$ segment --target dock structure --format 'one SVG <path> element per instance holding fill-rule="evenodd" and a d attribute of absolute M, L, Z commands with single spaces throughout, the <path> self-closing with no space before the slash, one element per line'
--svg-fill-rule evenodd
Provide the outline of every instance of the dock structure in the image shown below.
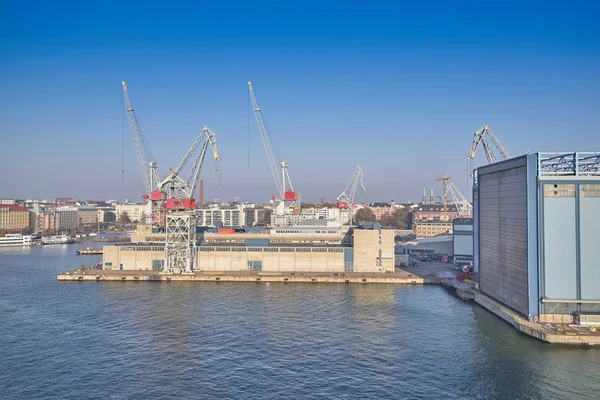
<path fill-rule="evenodd" d="M 84 249 L 80 249 L 76 251 L 76 254 L 79 255 L 102 255 L 103 253 L 103 249 L 101 248 L 86 248 Z"/>
<path fill-rule="evenodd" d="M 396 273 L 300 273 L 289 272 L 284 273 L 241 271 L 237 272 L 209 271 L 196 272 L 189 274 L 163 274 L 158 271 L 134 271 L 104 270 L 97 268 L 82 268 L 76 271 L 60 273 L 57 277 L 58 281 L 91 282 L 109 281 L 130 282 L 150 281 L 159 282 L 185 281 L 190 282 L 256 282 L 299 283 L 327 283 L 350 284 L 400 284 L 411 285 L 438 284 L 441 279 L 434 277 L 420 277 L 403 271 Z"/>

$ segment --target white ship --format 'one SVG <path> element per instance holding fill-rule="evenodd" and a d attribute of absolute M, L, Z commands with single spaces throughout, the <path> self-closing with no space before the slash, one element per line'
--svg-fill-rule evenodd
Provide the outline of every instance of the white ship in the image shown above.
<path fill-rule="evenodd" d="M 75 240 L 72 238 L 63 234 L 63 235 L 52 236 L 48 237 L 42 237 L 42 244 L 44 245 L 57 244 L 68 244 L 75 243 Z"/>
<path fill-rule="evenodd" d="M 11 246 L 27 246 L 32 245 L 32 235 L 11 234 L 7 234 L 6 236 L 0 238 L 0 247 Z"/>

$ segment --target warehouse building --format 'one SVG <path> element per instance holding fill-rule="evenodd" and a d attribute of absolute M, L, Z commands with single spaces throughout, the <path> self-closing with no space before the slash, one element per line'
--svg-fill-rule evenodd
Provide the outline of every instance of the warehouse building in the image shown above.
<path fill-rule="evenodd" d="M 354 228 L 349 230 L 338 227 L 315 226 L 293 229 L 293 227 L 275 228 L 270 233 L 207 233 L 198 235 L 199 242 L 196 247 L 196 270 L 207 271 L 243 271 L 280 272 L 394 272 L 394 230 L 383 229 L 376 225 L 367 229 Z M 118 246 L 104 246 L 103 257 L 103 265 L 105 269 L 141 270 L 161 270 L 164 265 L 164 234 L 146 233 L 132 234 L 132 244 Z"/>
<path fill-rule="evenodd" d="M 478 168 L 474 175 L 474 265 L 478 291 L 527 318 L 543 321 L 560 314 L 567 316 L 575 312 L 600 311 L 600 153 L 534 153 Z"/>

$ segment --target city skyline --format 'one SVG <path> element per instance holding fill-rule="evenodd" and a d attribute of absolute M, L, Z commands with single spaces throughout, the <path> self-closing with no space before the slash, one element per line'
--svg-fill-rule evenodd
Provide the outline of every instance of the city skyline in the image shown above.
<path fill-rule="evenodd" d="M 248 100 L 247 81 L 252 81 L 279 156 L 290 163 L 289 171 L 295 188 L 306 202 L 333 201 L 343 191 L 357 163 L 363 168 L 367 196 L 356 201 L 421 201 L 423 186 L 443 192 L 438 178 L 446 171 L 467 198 L 467 158 L 474 132 L 488 123 L 512 156 L 539 151 L 598 151 L 600 144 L 594 117 L 598 108 L 600 34 L 593 27 L 600 8 L 594 3 L 525 5 L 507 2 L 498 7 L 476 3 L 459 9 L 441 2 L 425 5 L 322 6 L 281 4 L 262 10 L 242 3 L 232 6 L 207 5 L 176 9 L 145 5 L 141 13 L 134 3 L 96 6 L 76 3 L 65 9 L 33 1 L 27 11 L 14 5 L 6 5 L 0 34 L 3 39 L 0 85 L 3 89 L 1 129 L 3 140 L 0 165 L 5 172 L 0 178 L 0 197 L 111 199 L 140 201 L 144 190 L 124 109 L 121 80 L 127 81 L 142 130 L 163 175 L 169 167 L 176 166 L 203 125 L 216 132 L 222 163 L 221 177 L 213 173 L 213 162 L 207 158 L 203 171 L 205 198 L 229 201 L 237 197 L 249 202 L 267 202 L 276 191 Z M 480 148 L 474 165 L 486 164 Z M 485 21 L 481 30 L 476 21 Z"/>

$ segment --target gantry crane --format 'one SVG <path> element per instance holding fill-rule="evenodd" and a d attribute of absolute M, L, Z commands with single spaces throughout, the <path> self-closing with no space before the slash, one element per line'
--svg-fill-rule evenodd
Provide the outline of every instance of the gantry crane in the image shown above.
<path fill-rule="evenodd" d="M 267 129 L 261 109 L 258 105 L 256 97 L 254 93 L 252 83 L 247 81 L 251 98 L 253 110 L 267 158 L 277 190 L 280 202 L 276 210 L 276 215 L 280 216 L 284 214 L 287 208 L 297 205 L 296 203 L 298 199 L 297 195 L 293 188 L 288 171 L 288 161 L 278 161 L 273 152 L 270 135 Z M 281 168 L 281 174 L 279 171 Z"/>
<path fill-rule="evenodd" d="M 221 159 L 216 146 L 216 135 L 205 126 L 201 131 L 177 167 L 164 178 L 159 185 L 159 190 L 167 195 L 165 203 L 166 216 L 165 225 L 165 263 L 162 273 L 194 273 L 196 257 L 196 204 L 193 196 L 204 161 L 207 150 L 210 146 L 216 163 Z M 185 166 L 200 145 L 200 150 L 190 169 L 187 179 L 183 179 L 181 175 Z M 216 168 L 216 172 L 220 171 Z"/>
<path fill-rule="evenodd" d="M 124 96 L 126 110 L 130 129 L 132 134 L 145 191 L 144 200 L 151 200 L 152 216 L 153 222 L 160 225 L 161 217 L 161 211 L 165 195 L 158 190 L 159 181 L 158 164 L 153 158 L 150 149 L 145 141 L 139 126 L 135 111 L 131 103 L 128 92 L 127 83 L 122 80 L 122 85 Z"/>
<path fill-rule="evenodd" d="M 357 188 L 359 184 L 363 191 L 366 192 L 366 189 L 363 183 L 363 171 L 359 165 L 357 165 L 351 177 L 351 178 L 343 192 L 338 196 L 337 201 L 337 207 L 340 209 L 346 209 L 354 205 L 354 200 Z"/>

